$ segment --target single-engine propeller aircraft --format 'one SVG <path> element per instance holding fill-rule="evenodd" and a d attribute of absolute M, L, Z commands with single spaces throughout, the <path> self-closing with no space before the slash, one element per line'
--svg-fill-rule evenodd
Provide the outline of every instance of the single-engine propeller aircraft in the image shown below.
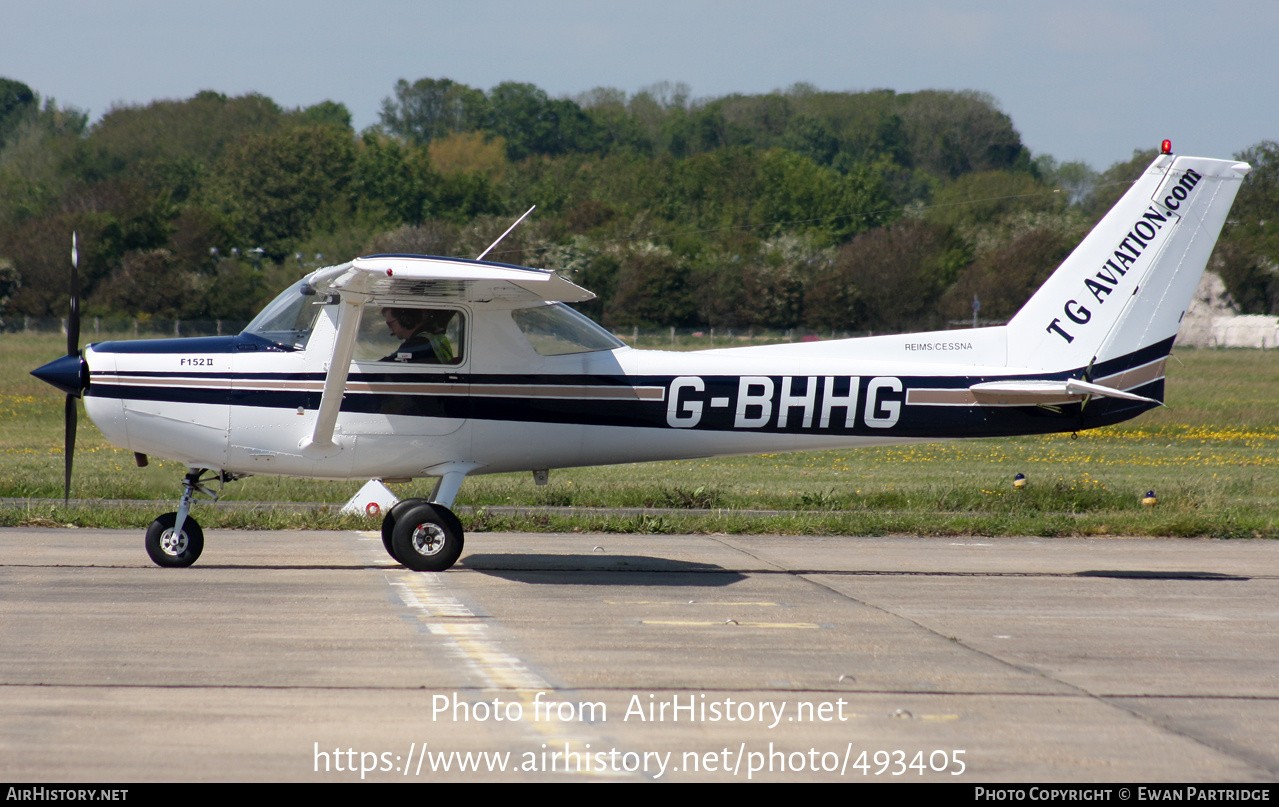
<path fill-rule="evenodd" d="M 1249 165 L 1239 162 L 1175 156 L 1166 140 L 1162 153 L 1008 324 L 996 327 L 680 353 L 631 349 L 565 304 L 589 299 L 594 295 L 552 272 L 486 261 L 407 255 L 374 255 L 313 272 L 276 297 L 238 336 L 97 343 L 79 351 L 75 292 L 67 355 L 33 372 L 67 394 L 69 481 L 76 397 L 83 395 L 87 413 L 111 442 L 135 452 L 140 465 L 152 454 L 188 465 L 178 511 L 158 517 L 145 534 L 147 552 L 159 566 L 189 566 L 201 555 L 204 535 L 190 511 L 196 492 L 216 497 L 210 486 L 257 474 L 339 480 L 437 478 L 431 498 L 405 500 L 387 511 L 381 529 L 388 553 L 411 570 L 445 570 L 463 550 L 463 528 L 450 508 L 467 475 L 590 465 L 1083 430 L 1121 422 L 1162 404 L 1164 367 L 1180 323 Z"/>

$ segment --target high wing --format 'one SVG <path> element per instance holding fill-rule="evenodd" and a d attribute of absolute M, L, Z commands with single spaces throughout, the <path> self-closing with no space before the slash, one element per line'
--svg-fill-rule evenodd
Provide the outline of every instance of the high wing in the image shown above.
<path fill-rule="evenodd" d="M 365 295 L 367 299 L 386 305 L 407 302 L 437 301 L 478 302 L 505 300 L 520 302 L 546 301 L 583 302 L 594 298 L 595 294 L 562 278 L 553 271 L 462 259 L 400 255 L 376 255 L 358 258 L 349 263 L 317 271 L 311 278 L 311 285 L 318 293 L 335 292 L 344 296 Z"/>
<path fill-rule="evenodd" d="M 516 302 L 580 302 L 593 299 L 595 295 L 550 271 L 503 264 L 458 259 L 404 255 L 375 255 L 358 258 L 346 264 L 319 270 L 311 275 L 309 285 L 316 295 L 338 295 L 341 304 L 337 334 L 313 433 L 304 450 L 316 456 L 328 456 L 339 450 L 332 440 L 344 393 L 362 313 L 366 305 L 399 306 L 427 301 L 486 302 L 497 300 Z"/>

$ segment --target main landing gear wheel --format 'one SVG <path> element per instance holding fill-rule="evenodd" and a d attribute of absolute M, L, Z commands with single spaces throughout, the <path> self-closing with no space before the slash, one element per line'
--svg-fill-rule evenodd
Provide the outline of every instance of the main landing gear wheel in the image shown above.
<path fill-rule="evenodd" d="M 415 498 L 400 501 L 391 507 L 384 517 L 381 528 L 382 540 L 386 551 L 395 561 L 403 563 L 396 554 L 393 544 L 393 530 L 398 519 L 412 508 L 429 503 L 427 499 Z"/>
<path fill-rule="evenodd" d="M 165 513 L 151 523 L 146 533 L 145 544 L 147 552 L 153 562 L 162 567 L 186 567 L 192 565 L 201 555 L 204 543 L 202 529 L 195 520 L 189 516 L 185 520 L 181 534 L 175 534 L 176 513 Z"/>
<path fill-rule="evenodd" d="M 451 567 L 461 555 L 464 543 L 462 525 L 455 515 L 443 505 L 426 503 L 417 505 L 397 513 L 392 530 L 391 555 L 408 568 L 418 571 L 444 571 Z"/>

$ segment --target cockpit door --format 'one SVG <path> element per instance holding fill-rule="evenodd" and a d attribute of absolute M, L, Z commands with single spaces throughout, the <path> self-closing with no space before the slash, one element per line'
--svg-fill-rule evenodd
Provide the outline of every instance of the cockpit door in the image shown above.
<path fill-rule="evenodd" d="M 464 306 L 438 304 L 417 306 L 365 306 L 343 407 L 343 431 L 349 434 L 442 436 L 459 431 L 470 416 L 470 312 Z"/>

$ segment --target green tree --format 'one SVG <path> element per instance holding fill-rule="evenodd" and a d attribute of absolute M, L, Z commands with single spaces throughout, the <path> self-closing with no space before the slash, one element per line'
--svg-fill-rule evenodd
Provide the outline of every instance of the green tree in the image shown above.
<path fill-rule="evenodd" d="M 1218 243 L 1212 265 L 1222 276 L 1230 293 L 1244 313 L 1279 314 L 1279 220 L 1279 154 L 1279 143 L 1263 141 L 1236 156 L 1252 165 L 1252 170 L 1242 183 L 1221 239 Z"/>
<path fill-rule="evenodd" d="M 1088 165 L 1080 161 L 1059 163 L 1049 154 L 1035 157 L 1034 166 L 1044 184 L 1060 189 L 1066 193 L 1068 202 L 1073 205 L 1081 204 L 1098 180 L 1098 174 Z"/>
<path fill-rule="evenodd" d="M 566 99 L 550 99 L 543 90 L 529 83 L 506 82 L 496 86 L 488 93 L 489 117 L 486 129 L 506 140 L 509 160 L 516 161 L 535 155 L 557 155 L 575 152 L 599 151 L 603 144 L 603 134 L 592 119 L 573 102 Z"/>
<path fill-rule="evenodd" d="M 352 192 L 362 216 L 378 227 L 391 227 L 402 224 L 416 225 L 423 221 L 430 206 L 431 188 L 438 180 L 423 149 L 373 131 L 367 131 L 363 136 L 355 157 Z"/>
<path fill-rule="evenodd" d="M 0 150 L 4 147 L 5 142 L 21 121 L 38 110 L 38 103 L 35 93 L 26 84 L 7 78 L 0 78 Z"/>
<path fill-rule="evenodd" d="M 967 250 L 962 241 L 948 228 L 917 219 L 906 219 L 889 226 L 862 233 L 840 249 L 833 265 L 817 274 L 805 292 L 805 325 L 818 329 L 849 329 L 902 332 L 940 325 L 936 310 L 936 301 L 955 279 L 968 260 Z"/>
<path fill-rule="evenodd" d="M 145 312 L 162 319 L 173 319 L 199 313 L 193 275 L 180 269 L 166 249 L 127 252 L 94 299 L 95 307 L 104 307 L 108 310 L 124 312 Z"/>
<path fill-rule="evenodd" d="M 830 166 L 841 148 L 839 140 L 824 121 L 810 116 L 799 116 L 792 121 L 780 142 L 783 147 L 810 159 L 818 165 Z"/>
<path fill-rule="evenodd" d="M 604 305 L 603 324 L 610 327 L 656 327 L 693 325 L 698 321 L 693 289 L 686 263 L 669 250 L 649 244 L 640 244 L 618 255 L 619 260 L 612 295 Z"/>
<path fill-rule="evenodd" d="M 1066 198 L 1028 174 L 999 170 L 965 174 L 946 184 L 935 192 L 926 215 L 929 220 L 944 226 L 967 228 L 992 224 L 1010 213 L 1032 210 L 1047 211 L 1059 211 L 1066 206 Z"/>
<path fill-rule="evenodd" d="M 1085 213 L 1093 220 L 1100 220 L 1150 165 L 1158 153 L 1157 149 L 1137 149 L 1130 160 L 1116 163 L 1097 176 L 1094 184 L 1083 200 L 1082 207 Z"/>
<path fill-rule="evenodd" d="M 651 155 L 656 145 L 652 135 L 628 107 L 627 95 L 624 91 L 614 88 L 599 87 L 575 97 L 576 103 L 593 121 L 600 134 L 603 145 L 608 150 L 629 150 Z"/>
<path fill-rule="evenodd" d="M 818 165 L 809 158 L 781 149 L 772 149 L 761 156 L 758 182 L 752 218 L 769 232 L 796 231 L 822 236 L 827 243 L 841 242 L 886 220 L 890 215 L 891 202 L 873 174 L 866 170 L 845 174 Z"/>
<path fill-rule="evenodd" d="M 225 151 L 208 183 L 206 201 L 225 213 L 247 248 L 262 248 L 271 259 L 278 261 L 293 251 L 293 245 L 316 228 L 332 228 L 350 209 L 350 195 L 356 147 L 347 134 L 331 126 L 295 126 L 271 133 L 251 135 Z"/>
<path fill-rule="evenodd" d="M 0 255 L 11 261 L 21 284 L 10 301 L 7 310 L 9 314 L 48 317 L 63 317 L 67 315 L 70 286 L 70 236 L 73 231 L 79 234 L 79 272 L 82 296 L 91 301 L 99 281 L 109 273 L 112 267 L 104 251 L 103 230 L 111 223 L 110 216 L 81 211 L 76 213 L 60 213 L 31 219 L 13 228 L 0 228 Z"/>
<path fill-rule="evenodd" d="M 395 98 L 384 98 L 380 115 L 381 127 L 387 132 L 419 145 L 425 145 L 435 138 L 481 128 L 489 116 L 488 103 L 482 91 L 446 78 L 437 79 L 423 78 L 411 84 L 401 78 L 395 85 Z"/>
<path fill-rule="evenodd" d="M 897 97 L 903 130 L 910 143 L 913 164 L 942 177 L 954 178 L 966 173 L 997 169 L 1012 170 L 1029 170 L 1029 155 L 1007 115 L 999 111 L 993 98 L 987 94 L 974 92 L 923 91 Z"/>
<path fill-rule="evenodd" d="M 31 104 L 23 110 L 20 106 L 8 119 L 13 125 L 0 152 L 0 228 L 16 226 L 34 217 L 52 214 L 75 177 L 64 168 L 86 129 L 87 116 L 80 109 L 59 107 L 54 99 L 46 99 L 42 104 L 36 94 Z"/>
<path fill-rule="evenodd" d="M 979 258 L 963 271 L 952 288 L 947 291 L 941 302 L 942 311 L 948 320 L 964 320 L 971 316 L 972 301 L 975 295 L 981 303 L 980 315 L 983 319 L 1006 320 L 1011 318 L 1069 254 L 1075 243 L 1058 233 L 1045 229 L 1034 229 L 1022 234 L 990 253 Z"/>
<path fill-rule="evenodd" d="M 349 132 L 352 128 L 351 123 L 352 117 L 348 108 L 343 103 L 326 100 L 306 108 L 302 112 L 302 117 L 306 122 L 321 125 L 330 125 Z"/>
<path fill-rule="evenodd" d="M 168 194 L 172 200 L 180 203 L 195 193 L 210 168 L 230 145 L 252 135 L 275 131 L 285 119 L 284 114 L 274 102 L 264 96 L 254 94 L 233 98 L 211 91 L 204 91 L 185 101 L 157 101 L 144 106 L 121 106 L 112 108 L 92 129 L 76 150 L 69 167 L 81 181 L 89 183 L 124 177 L 143 180 L 153 192 Z"/>

